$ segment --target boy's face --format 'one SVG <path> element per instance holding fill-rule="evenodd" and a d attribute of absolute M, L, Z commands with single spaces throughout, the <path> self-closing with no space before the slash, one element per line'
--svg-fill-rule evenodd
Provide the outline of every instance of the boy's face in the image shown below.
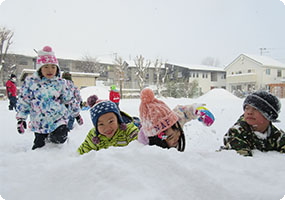
<path fill-rule="evenodd" d="M 175 129 L 177 130 L 175 130 L 171 128 L 167 129 L 165 132 L 164 130 L 166 137 L 167 135 L 166 141 L 168 145 L 168 147 L 176 147 L 178 144 L 179 138 L 181 134 L 179 130 Z"/>
<path fill-rule="evenodd" d="M 115 114 L 112 112 L 101 115 L 98 119 L 97 125 L 98 129 L 98 132 L 103 135 L 109 138 L 112 138 L 117 130 L 119 126 L 116 114 Z"/>
<path fill-rule="evenodd" d="M 244 114 L 244 118 L 246 122 L 250 125 L 254 127 L 254 129 L 264 132 L 261 130 L 264 129 L 265 131 L 269 124 L 269 121 L 255 108 L 249 105 L 246 105 L 245 107 Z"/>
<path fill-rule="evenodd" d="M 42 75 L 46 78 L 50 79 L 54 77 L 56 74 L 57 70 L 57 66 L 53 64 L 47 64 L 41 67 L 41 69 Z"/>

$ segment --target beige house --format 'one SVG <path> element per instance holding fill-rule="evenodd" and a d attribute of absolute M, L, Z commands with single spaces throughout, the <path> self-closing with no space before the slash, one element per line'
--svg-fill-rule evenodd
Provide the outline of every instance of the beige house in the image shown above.
<path fill-rule="evenodd" d="M 78 88 L 82 88 L 90 86 L 96 86 L 96 80 L 99 76 L 99 74 L 97 73 L 88 73 L 74 72 L 70 72 L 71 76 L 72 74 L 72 79 L 74 83 L 74 85 L 78 87 Z M 20 76 L 20 80 L 23 81 L 24 81 L 27 76 L 31 76 L 35 71 L 34 69 L 24 69 L 21 74 Z"/>
<path fill-rule="evenodd" d="M 251 55 L 245 54 L 241 54 L 232 62 L 225 68 L 227 75 L 227 88 L 230 92 L 241 91 L 245 92 L 249 92 L 262 89 L 270 90 L 270 84 L 276 84 L 285 83 L 285 64 L 282 63 L 269 57 L 263 56 Z"/>

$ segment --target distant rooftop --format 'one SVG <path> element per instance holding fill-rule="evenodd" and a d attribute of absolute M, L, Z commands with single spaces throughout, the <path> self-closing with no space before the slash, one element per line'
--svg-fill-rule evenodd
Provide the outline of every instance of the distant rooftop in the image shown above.
<path fill-rule="evenodd" d="M 244 55 L 256 61 L 265 66 L 280 67 L 285 68 L 285 64 L 278 61 L 270 57 L 257 55 L 243 54 L 240 55 Z"/>
<path fill-rule="evenodd" d="M 202 65 L 194 64 L 192 65 L 172 63 L 168 63 L 168 64 L 172 64 L 173 65 L 182 67 L 187 68 L 191 70 L 207 71 L 216 71 L 225 72 L 224 68 L 212 66 Z"/>

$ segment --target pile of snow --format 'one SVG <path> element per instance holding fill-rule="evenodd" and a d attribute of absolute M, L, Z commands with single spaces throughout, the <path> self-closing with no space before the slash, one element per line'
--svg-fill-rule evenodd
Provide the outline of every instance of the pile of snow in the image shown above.
<path fill-rule="evenodd" d="M 178 199 L 196 199 L 200 200 L 207 199 L 227 199 L 238 200 L 242 199 L 253 200 L 281 199 L 285 193 L 284 189 L 285 181 L 284 155 L 277 152 L 262 153 L 256 150 L 253 157 L 244 157 L 239 155 L 234 151 L 228 151 L 216 152 L 222 144 L 222 139 L 228 128 L 232 126 L 242 112 L 242 99 L 233 97 L 230 93 L 220 90 L 214 90 L 196 99 L 185 99 L 163 98 L 164 102 L 172 108 L 179 104 L 204 103 L 215 116 L 216 122 L 210 127 L 204 126 L 196 120 L 187 123 L 184 128 L 187 142 L 185 153 L 178 152 L 174 149 L 163 149 L 153 146 L 145 146 L 135 141 L 126 147 L 120 148 L 113 147 L 79 156 L 76 151 L 92 127 L 89 111 L 81 111 L 84 122 L 83 127 L 76 124 L 70 134 L 68 142 L 63 145 L 48 145 L 32 152 L 31 148 L 34 137 L 32 132 L 27 129 L 24 135 L 19 135 L 16 130 L 15 111 L 8 111 L 8 101 L 0 101 L 0 124 L 1 128 L 0 137 L 0 195 L 6 200 L 34 200 L 38 199 L 45 200 L 58 200 L 67 199 L 71 200 L 86 199 L 121 199 L 125 200 L 142 199 L 163 199 L 167 200 Z M 132 115 L 138 116 L 140 99 L 123 99 L 120 103 L 121 109 Z M 101 98 L 107 98 L 109 87 L 97 86 L 83 89 L 81 93 L 85 98 L 95 93 Z M 283 107 L 279 119 L 285 119 L 285 112 Z M 284 130 L 285 126 L 284 122 L 276 125 Z M 281 99 L 283 106 L 285 100 Z"/>
<path fill-rule="evenodd" d="M 83 101 L 87 101 L 87 98 L 91 95 L 95 95 L 93 94 L 97 95 L 99 99 L 109 99 L 109 87 L 107 86 L 93 86 L 91 87 L 87 87 L 80 90 L 80 93 Z"/>

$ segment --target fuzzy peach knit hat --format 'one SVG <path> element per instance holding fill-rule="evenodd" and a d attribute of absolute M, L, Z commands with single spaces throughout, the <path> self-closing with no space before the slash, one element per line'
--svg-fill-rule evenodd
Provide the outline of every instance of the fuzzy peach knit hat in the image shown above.
<path fill-rule="evenodd" d="M 141 99 L 141 103 L 139 108 L 140 114 L 141 124 L 145 135 L 149 137 L 157 135 L 162 132 L 166 130 L 175 124 L 178 120 L 178 118 L 174 112 L 162 101 L 155 98 L 153 91 L 150 88 L 146 88 L 142 90 L 140 95 Z"/>

